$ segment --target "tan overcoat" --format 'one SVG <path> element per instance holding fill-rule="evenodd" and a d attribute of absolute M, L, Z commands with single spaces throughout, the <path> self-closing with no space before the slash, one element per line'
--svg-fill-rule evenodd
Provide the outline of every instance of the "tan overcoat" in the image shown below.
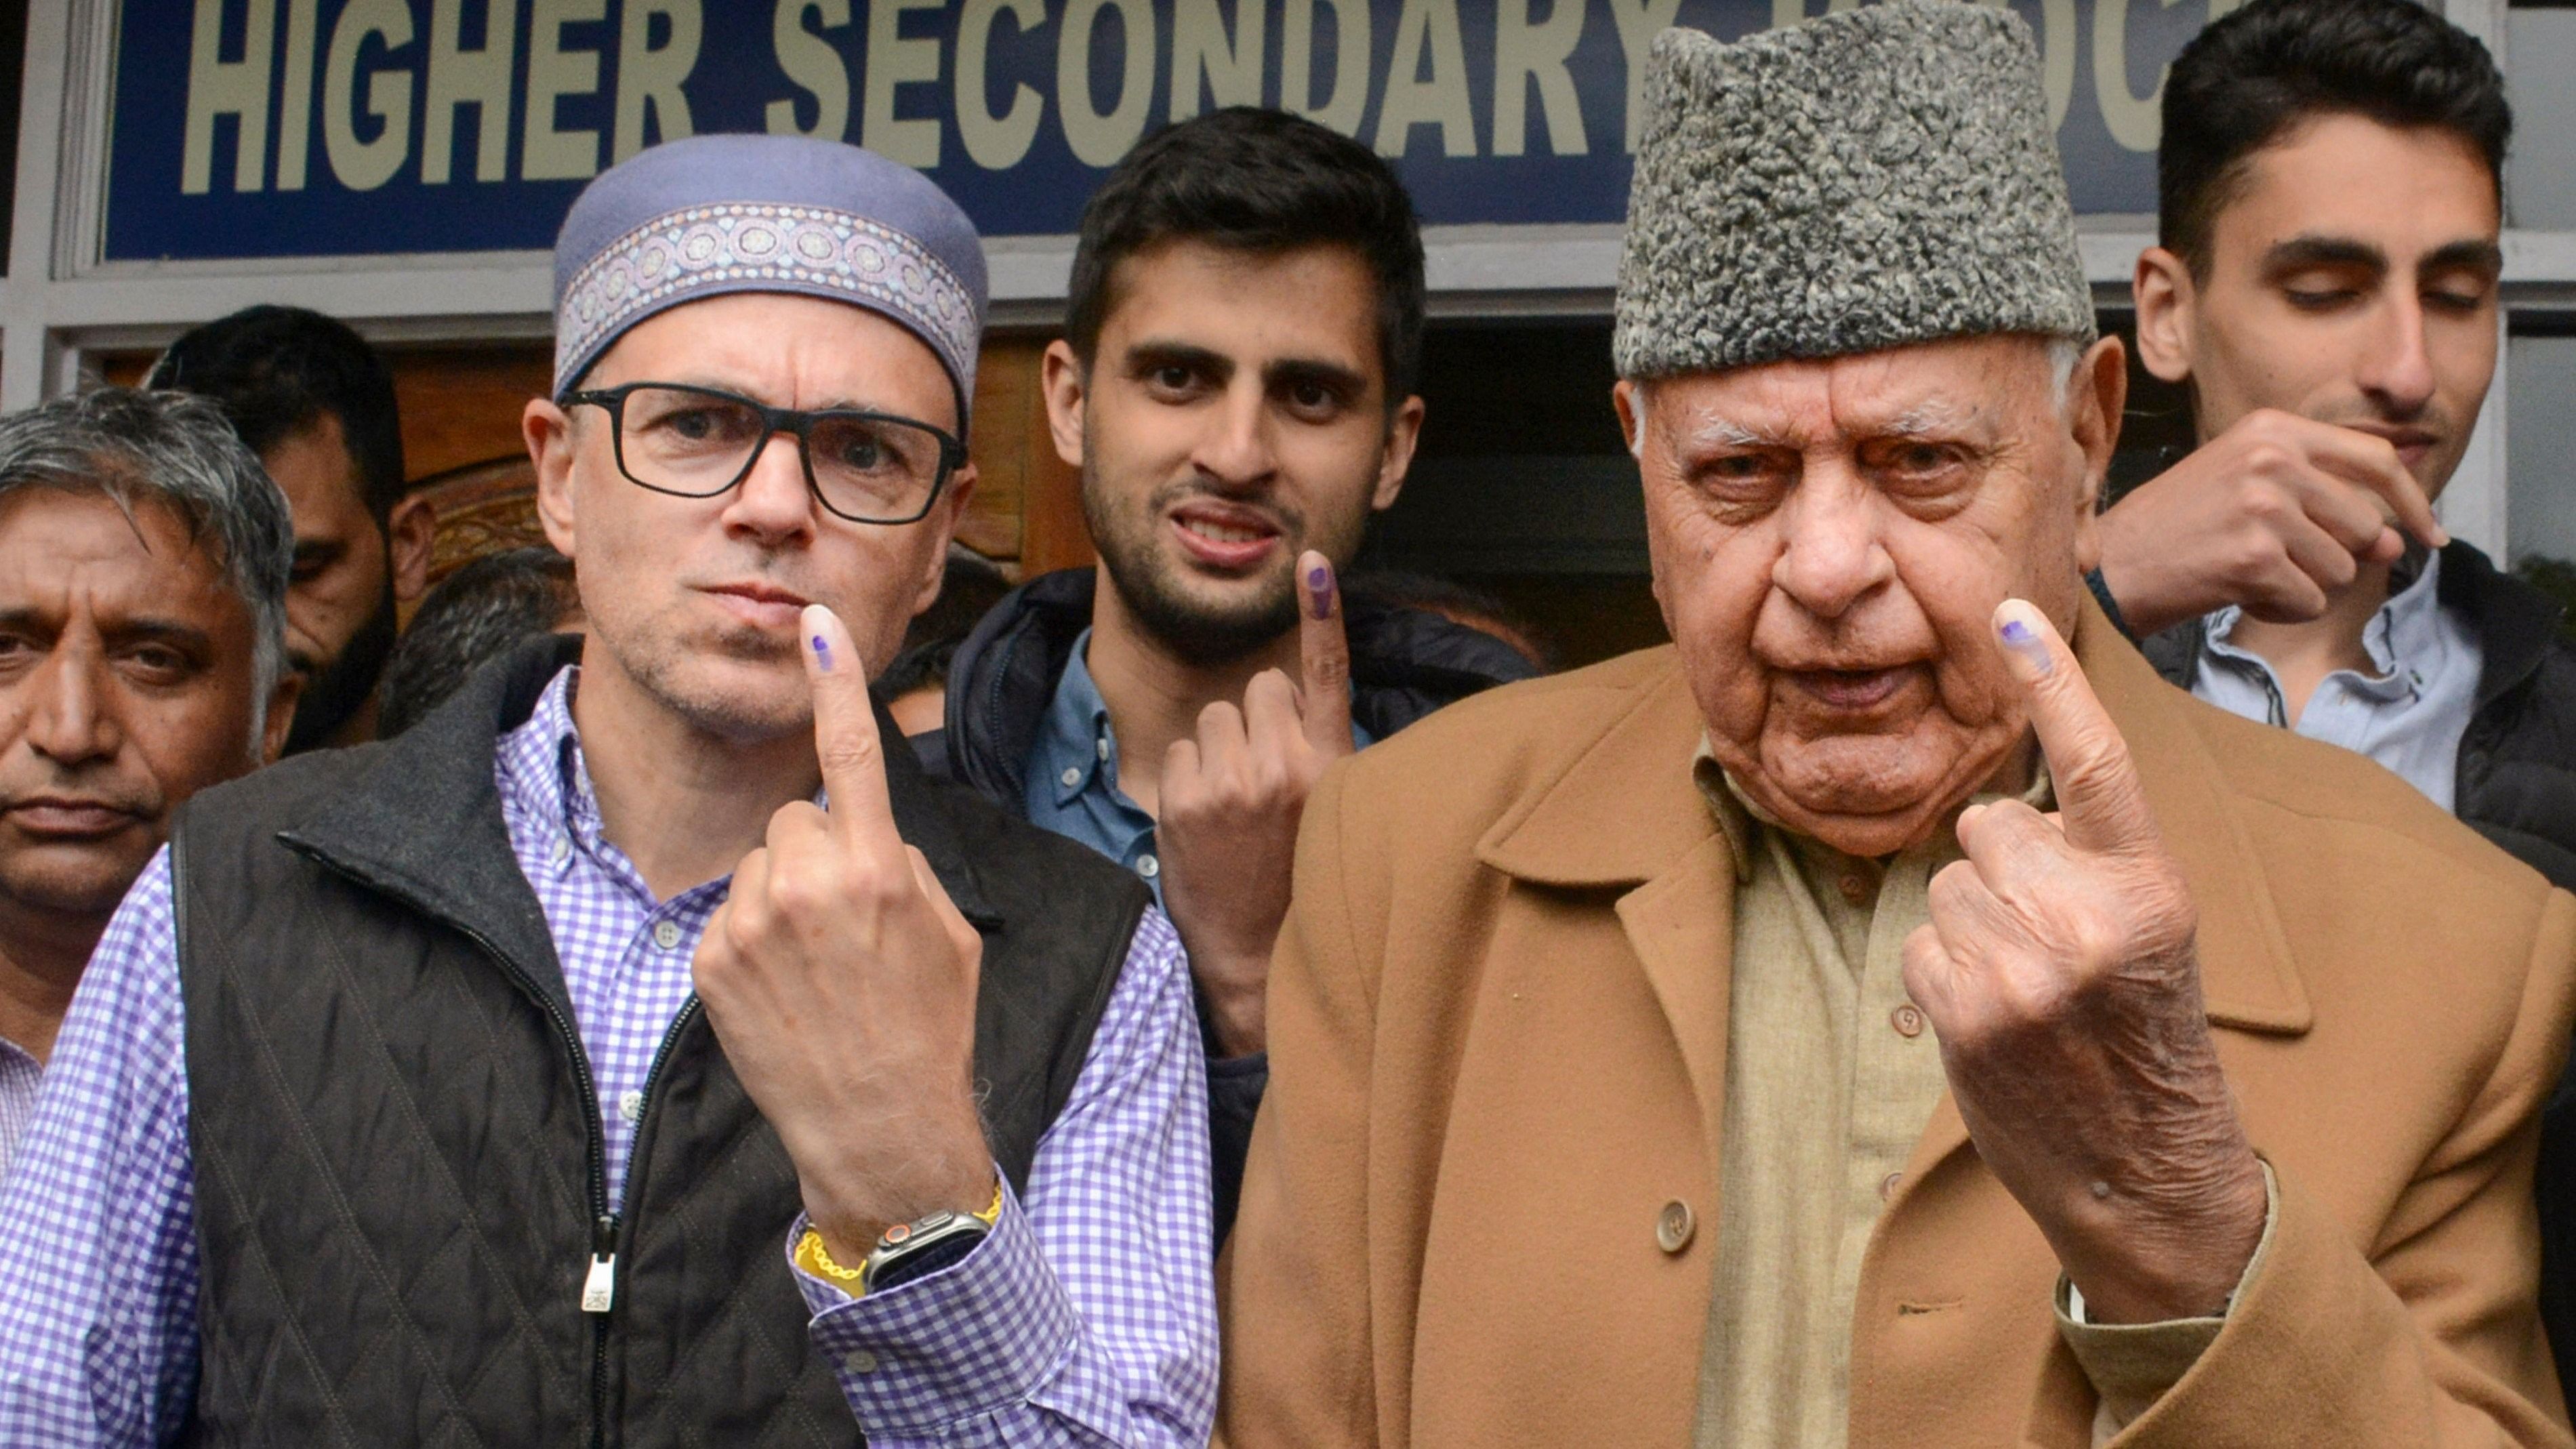
<path fill-rule="evenodd" d="M 1668 648 L 1471 699 L 1336 767 L 1309 802 L 1269 1002 L 1273 1074 L 1222 1279 L 1227 1354 L 1220 1435 L 1230 1446 L 1688 1445 L 1715 1253 L 1733 878 L 1728 846 L 1689 774 L 1702 722 Z M 2535 1313 L 2534 1118 L 2566 1049 L 2576 1002 L 2576 904 L 2364 758 L 2233 718 L 2165 685 L 2088 605 L 2077 651 L 2133 754 L 2162 831 L 2194 889 L 2207 1008 L 2252 1141 L 2278 1176 L 2278 1215 L 2269 1258 L 2193 1371 L 2117 1441 L 2125 1446 L 2569 1444 L 2565 1413 Z M 1874 1231 L 1859 1284 L 1851 1368 L 1850 1443 L 1857 1448 L 2089 1443 L 2094 1395 L 2053 1327 L 2057 1264 L 2032 1222 L 1982 1165 L 1945 1096 Z"/>

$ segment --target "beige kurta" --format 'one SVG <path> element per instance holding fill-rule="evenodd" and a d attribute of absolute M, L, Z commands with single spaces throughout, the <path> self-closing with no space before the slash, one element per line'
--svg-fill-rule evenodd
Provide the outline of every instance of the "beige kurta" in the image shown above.
<path fill-rule="evenodd" d="M 1947 1087 L 1936 1038 L 1902 983 L 1902 946 L 1909 932 L 1930 919 L 1927 894 L 1932 875 L 1962 854 L 1951 830 L 1883 862 L 1849 856 L 1755 815 L 1703 747 L 1694 776 L 1733 845 L 1737 874 L 1716 1264 L 1701 1371 L 1697 1443 L 1704 1449 L 1747 1445 L 1833 1449 L 1845 1444 L 1852 1315 L 1864 1253 L 1878 1214 Z M 2045 774 L 2024 798 L 2045 809 Z"/>
<path fill-rule="evenodd" d="M 1952 829 L 1883 861 L 1854 857 L 1780 827 L 1750 805 L 1702 744 L 1693 778 L 1729 839 L 1737 870 L 1717 1266 L 1701 1366 L 1696 1445 L 1703 1449 L 1750 1445 L 1839 1449 L 1847 1442 L 1851 1324 L 1863 1258 L 1883 1205 L 1947 1087 L 1935 1032 L 1903 987 L 1904 939 L 1928 919 L 1930 879 L 1963 854 Z M 2070 1321 L 2061 1302 L 2059 1325 L 2102 1398 L 2095 1442 L 2105 1442 L 2181 1378 L 2222 1326 L 2216 1317 L 2125 1327 Z M 2044 760 L 2021 800 L 2043 811 L 2054 807 Z"/>

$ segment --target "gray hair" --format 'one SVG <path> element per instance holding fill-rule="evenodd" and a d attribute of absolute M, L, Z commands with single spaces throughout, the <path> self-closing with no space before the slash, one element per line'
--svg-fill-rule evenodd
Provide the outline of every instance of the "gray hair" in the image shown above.
<path fill-rule="evenodd" d="M 183 393 L 108 387 L 49 402 L 0 419 L 0 500 L 27 488 L 103 493 L 130 516 L 139 502 L 151 502 L 172 510 L 217 563 L 253 618 L 253 722 L 248 746 L 256 760 L 263 738 L 268 700 L 285 666 L 285 601 L 291 577 L 294 545 L 291 513 L 283 493 L 212 401 Z"/>

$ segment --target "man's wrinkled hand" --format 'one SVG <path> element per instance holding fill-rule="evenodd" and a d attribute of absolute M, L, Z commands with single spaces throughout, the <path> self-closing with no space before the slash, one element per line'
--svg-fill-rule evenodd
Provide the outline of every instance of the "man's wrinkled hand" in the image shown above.
<path fill-rule="evenodd" d="M 2403 532 L 2437 548 L 2449 542 L 2424 491 L 2387 439 L 2273 410 L 2258 409 L 2160 475 L 2135 488 L 2100 519 L 2103 578 L 2131 628 L 2141 637 L 2228 605 L 2240 605 L 2254 618 L 2279 623 L 2305 622 L 2324 612 L 2329 592 L 2352 583 L 2363 563 L 2392 563 L 2404 550 Z"/>
<path fill-rule="evenodd" d="M 2221 1070 L 2206 1020 L 2196 953 L 2196 910 L 2179 867 L 2164 848 L 2125 743 L 2055 629 L 2034 607 L 2015 599 L 1996 611 L 1998 635 L 2048 761 L 2059 813 L 2045 816 L 2017 800 L 1968 809 L 1956 827 L 1967 858 L 1942 869 L 1930 886 L 1931 921 L 1907 938 L 1903 961 L 1908 992 L 1934 1023 L 1951 1089 L 1980 1156 L 2044 1232 L 2096 1322 L 2144 1322 L 2220 1313 L 2261 1240 L 2268 1194 Z"/>
<path fill-rule="evenodd" d="M 1266 1043 L 1263 1007 L 1270 957 L 1288 906 L 1297 830 L 1307 796 L 1328 763 L 1354 750 L 1349 699 L 1349 650 L 1333 568 L 1321 554 L 1309 551 L 1298 559 L 1302 691 L 1275 669 L 1252 678 L 1241 706 L 1219 700 L 1201 711 L 1196 736 L 1172 744 L 1161 776 L 1157 839 L 1164 898 L 1209 1006 L 1223 1056 L 1260 1052 Z"/>
<path fill-rule="evenodd" d="M 973 1039 L 981 944 L 918 852 L 900 838 L 892 816 L 880 738 L 861 661 L 842 623 L 826 608 L 811 605 L 802 618 L 803 653 L 813 692 L 816 744 L 829 811 L 798 801 L 775 812 L 764 845 L 744 858 L 693 959 L 695 986 L 729 1062 L 795 1162 L 805 1208 L 836 1260 L 856 1264 L 886 1227 L 940 1210 L 981 1211 L 991 1200 L 996 1177 L 972 1090 Z"/>

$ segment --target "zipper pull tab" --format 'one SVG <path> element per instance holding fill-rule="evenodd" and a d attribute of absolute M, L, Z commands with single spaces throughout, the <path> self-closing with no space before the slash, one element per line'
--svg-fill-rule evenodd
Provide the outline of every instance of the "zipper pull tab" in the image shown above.
<path fill-rule="evenodd" d="M 600 1216 L 595 1222 L 593 1249 L 581 1296 L 581 1310 L 586 1313 L 604 1314 L 610 1311 L 614 1301 L 616 1216 Z"/>

